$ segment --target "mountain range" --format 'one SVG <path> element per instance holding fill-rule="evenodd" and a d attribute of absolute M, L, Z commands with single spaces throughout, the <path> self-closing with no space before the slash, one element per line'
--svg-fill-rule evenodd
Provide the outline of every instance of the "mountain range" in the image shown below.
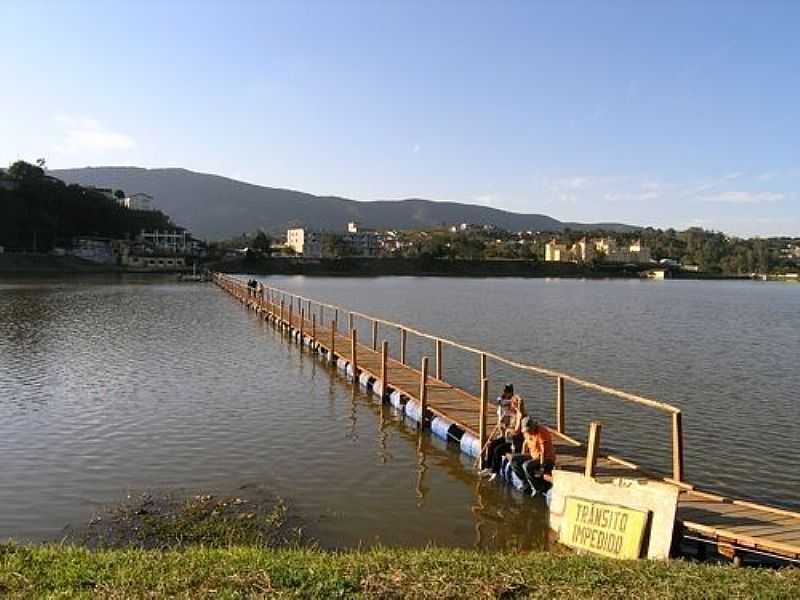
<path fill-rule="evenodd" d="M 586 224 L 562 222 L 547 215 L 515 213 L 478 205 L 418 199 L 361 201 L 333 196 L 319 196 L 293 190 L 260 186 L 216 175 L 195 172 L 180 168 L 89 167 L 74 169 L 51 170 L 50 174 L 68 183 L 125 190 L 126 194 L 145 193 L 153 195 L 155 207 L 170 215 L 174 222 L 192 231 L 195 236 L 211 240 L 227 238 L 261 229 L 274 235 L 285 234 L 287 227 L 298 225 L 342 232 L 349 221 L 356 221 L 365 227 L 380 229 L 419 229 L 459 223 L 490 224 L 512 231 L 562 231 L 566 228 L 579 229 L 602 229 L 621 232 L 636 230 L 634 226 L 615 223 Z"/>

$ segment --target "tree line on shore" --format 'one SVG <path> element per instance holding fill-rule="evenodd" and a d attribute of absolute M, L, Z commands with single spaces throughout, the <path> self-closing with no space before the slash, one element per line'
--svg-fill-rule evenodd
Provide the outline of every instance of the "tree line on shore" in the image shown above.
<path fill-rule="evenodd" d="M 425 230 L 389 232 L 382 234 L 381 255 L 426 260 L 485 260 L 502 259 L 544 261 L 546 243 L 555 238 L 571 244 L 584 237 L 612 237 L 622 246 L 637 240 L 649 248 L 654 259 L 672 259 L 681 263 L 696 265 L 702 272 L 733 274 L 780 272 L 800 268 L 800 238 L 777 237 L 744 239 L 698 228 L 684 230 L 647 228 L 627 233 L 569 230 L 558 232 L 513 232 L 488 225 L 468 227 L 465 231 L 444 227 Z M 47 252 L 64 241 L 81 235 L 121 239 L 135 237 L 141 230 L 168 229 L 175 227 L 168 216 L 159 211 L 140 211 L 123 208 L 116 200 L 93 188 L 67 184 L 46 174 L 43 166 L 19 161 L 0 173 L 0 245 L 9 250 Z M 248 247 L 252 253 L 269 256 L 280 246 L 263 231 L 217 242 L 210 246 L 212 254 L 223 252 L 227 249 Z M 329 231 L 323 238 L 324 254 L 335 258 L 355 255 L 342 236 Z M 125 196 L 118 189 L 116 197 Z M 291 254 L 287 248 L 282 253 Z"/>
<path fill-rule="evenodd" d="M 98 190 L 74 184 L 68 185 L 56 178 L 47 175 L 43 167 L 19 161 L 0 173 L 0 245 L 9 250 L 48 252 L 58 245 L 75 237 L 86 236 L 120 239 L 132 238 L 143 230 L 175 228 L 168 216 L 159 211 L 147 211 L 131 210 L 120 206 L 116 198 L 110 198 Z"/>
<path fill-rule="evenodd" d="M 631 233 L 620 233 L 597 230 L 588 231 L 568 230 L 561 232 L 512 232 L 492 227 L 477 228 L 467 231 L 453 231 L 448 227 L 427 230 L 394 232 L 390 237 L 385 234 L 380 256 L 430 260 L 493 260 L 498 259 L 544 261 L 546 244 L 555 238 L 570 245 L 583 238 L 612 237 L 621 246 L 627 246 L 636 241 L 649 248 L 654 260 L 670 259 L 684 265 L 696 265 L 702 272 L 724 274 L 764 273 L 797 269 L 800 265 L 800 238 L 781 237 L 744 239 L 725 235 L 724 233 L 695 228 L 685 230 L 646 228 Z M 248 247 L 253 252 L 264 255 L 275 253 L 276 247 L 272 238 L 261 231 L 252 236 L 244 235 L 217 244 L 219 248 Z M 344 258 L 355 256 L 352 250 L 343 240 L 343 236 L 330 232 L 324 234 L 322 243 L 325 256 L 332 258 Z M 290 249 L 281 249 L 282 255 L 294 255 Z"/>

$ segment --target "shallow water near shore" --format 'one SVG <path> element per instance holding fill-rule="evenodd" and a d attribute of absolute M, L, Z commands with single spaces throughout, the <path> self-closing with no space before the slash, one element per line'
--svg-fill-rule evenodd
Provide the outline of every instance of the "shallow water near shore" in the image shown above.
<path fill-rule="evenodd" d="M 99 508 L 146 489 L 177 489 L 226 494 L 249 490 L 281 496 L 304 524 L 305 533 L 325 547 L 350 547 L 375 543 L 412 546 L 428 544 L 496 548 L 547 548 L 543 504 L 498 485 L 478 482 L 469 459 L 429 434 L 418 436 L 412 424 L 352 386 L 307 351 L 302 351 L 212 285 L 178 284 L 164 277 L 90 277 L 2 280 L 0 294 L 0 539 L 58 539 L 66 527 L 86 523 Z M 374 279 L 274 277 L 269 284 L 401 322 L 494 351 L 673 403 L 685 410 L 687 478 L 709 489 L 800 509 L 798 373 L 800 285 L 731 282 L 674 282 L 385 278 Z M 568 429 L 579 436 L 602 408 L 610 448 L 655 470 L 664 468 L 668 429 L 663 417 L 616 403 L 593 403 L 577 393 L 568 397 Z M 517 379 L 532 411 L 549 421 L 553 404 L 550 383 Z M 470 379 L 474 366 L 455 356 L 445 356 L 452 377 Z M 489 373 L 496 386 L 515 376 L 498 368 Z M 411 347 L 412 360 L 427 350 Z"/>

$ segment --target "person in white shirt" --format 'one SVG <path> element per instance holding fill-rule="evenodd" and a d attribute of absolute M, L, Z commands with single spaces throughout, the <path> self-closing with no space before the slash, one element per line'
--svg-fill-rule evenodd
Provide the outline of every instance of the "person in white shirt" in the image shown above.
<path fill-rule="evenodd" d="M 508 384 L 504 386 L 503 393 L 497 399 L 497 414 L 499 427 L 503 428 L 507 428 L 510 424 L 513 415 L 513 411 L 511 406 L 511 402 L 514 395 L 514 389 L 513 384 Z"/>
<path fill-rule="evenodd" d="M 513 395 L 511 401 L 511 412 L 513 416 L 510 425 L 504 428 L 498 428 L 500 435 L 496 438 L 489 442 L 486 457 L 488 466 L 479 473 L 483 477 L 489 477 L 489 481 L 493 481 L 497 476 L 501 468 L 503 459 L 508 452 L 512 454 L 521 452 L 524 439 L 522 428 L 522 422 L 527 416 L 524 400 L 518 395 Z"/>

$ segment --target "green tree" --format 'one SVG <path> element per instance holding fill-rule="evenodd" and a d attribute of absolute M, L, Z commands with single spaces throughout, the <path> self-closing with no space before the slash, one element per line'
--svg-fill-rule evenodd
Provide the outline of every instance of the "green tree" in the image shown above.
<path fill-rule="evenodd" d="M 24 161 L 17 161 L 10 166 L 7 171 L 8 176 L 21 182 L 30 182 L 42 179 L 44 176 L 44 169 L 38 166 L 31 165 L 31 164 Z"/>
<path fill-rule="evenodd" d="M 251 245 L 252 248 L 257 251 L 268 256 L 271 254 L 271 247 L 272 241 L 270 237 L 266 235 L 264 231 L 259 231 L 255 237 Z"/>
<path fill-rule="evenodd" d="M 0 246 L 38 251 L 48 251 L 58 244 L 67 243 L 74 237 L 87 235 L 117 238 L 129 238 L 145 229 L 168 229 L 174 227 L 168 217 L 159 211 L 127 211 L 116 202 L 95 190 L 75 185 L 65 185 L 61 180 L 45 176 L 42 168 L 21 161 L 13 164 L 6 175 L 20 182 L 14 190 L 0 190 Z"/>

